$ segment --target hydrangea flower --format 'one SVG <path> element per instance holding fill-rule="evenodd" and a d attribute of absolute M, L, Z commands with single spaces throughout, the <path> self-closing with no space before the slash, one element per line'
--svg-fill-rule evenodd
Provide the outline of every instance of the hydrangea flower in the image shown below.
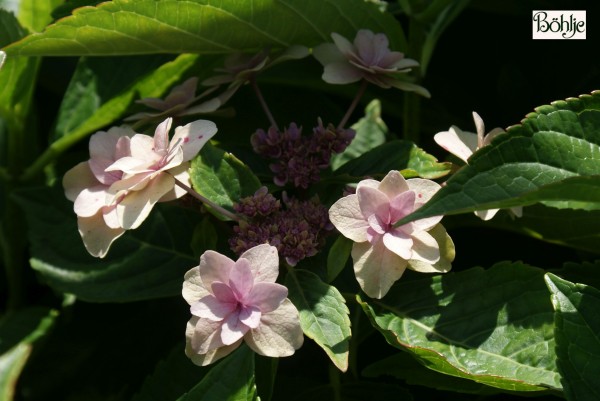
<path fill-rule="evenodd" d="M 438 145 L 467 163 L 472 154 L 483 147 L 489 145 L 494 138 L 499 135 L 506 132 L 500 128 L 495 128 L 485 135 L 485 126 L 483 120 L 476 112 L 472 112 L 477 132 L 476 134 L 462 130 L 455 126 L 450 127 L 448 131 L 443 131 L 436 134 L 434 139 Z M 483 220 L 491 220 L 500 209 L 490 209 L 477 211 L 474 213 Z M 522 207 L 514 207 L 509 209 L 512 214 L 518 217 L 522 217 Z"/>
<path fill-rule="evenodd" d="M 413 91 L 423 96 L 430 97 L 429 91 L 420 86 L 409 82 L 399 77 L 420 64 L 415 60 L 406 58 L 402 52 L 390 51 L 388 37 L 382 33 L 376 34 L 366 29 L 361 29 L 357 33 L 353 43 L 337 33 L 330 34 L 334 42 L 322 44 L 313 49 L 313 55 L 324 67 L 323 80 L 332 84 L 346 84 L 356 82 L 362 79 L 381 87 L 386 88 L 394 87 L 406 91 Z"/>
<path fill-rule="evenodd" d="M 387 293 L 392 284 L 402 276 L 406 268 L 425 273 L 448 272 L 451 268 L 451 263 L 454 258 L 454 245 L 444 229 L 439 223 L 443 216 L 437 216 L 419 220 L 397 227 L 392 226 L 398 221 L 426 203 L 441 186 L 430 180 L 416 178 L 405 180 L 398 171 L 390 171 L 381 182 L 371 179 L 364 180 L 358 183 L 356 194 L 352 194 L 340 199 L 330 207 L 329 216 L 332 223 L 344 236 L 354 241 L 351 255 L 353 259 L 355 275 L 363 291 L 370 297 L 381 298 Z"/>
<path fill-rule="evenodd" d="M 258 354 L 273 357 L 291 356 L 303 343 L 303 334 L 299 321 L 299 312 L 287 297 L 288 291 L 286 287 L 274 282 L 278 275 L 279 258 L 275 248 L 267 244 L 262 244 L 245 251 L 236 262 L 214 251 L 207 251 L 201 256 L 199 265 L 186 272 L 182 295 L 189 305 L 192 316 L 187 325 L 186 334 L 186 355 L 197 365 L 207 365 L 227 355 L 237 348 L 243 341 Z"/>
<path fill-rule="evenodd" d="M 198 105 L 189 107 L 194 103 L 214 92 L 218 88 L 215 86 L 210 88 L 196 97 L 196 93 L 198 78 L 194 77 L 188 79 L 183 83 L 172 88 L 168 95 L 164 99 L 154 98 L 144 98 L 136 101 L 136 103 L 142 104 L 150 108 L 157 110 L 157 112 L 141 112 L 125 118 L 125 121 L 139 121 L 146 122 L 156 120 L 161 120 L 167 117 L 181 117 L 190 115 L 210 113 L 216 111 L 224 102 L 218 97 L 210 99 Z"/>
<path fill-rule="evenodd" d="M 89 146 L 90 152 L 90 160 L 79 164 L 65 174 L 63 184 L 67 198 L 74 201 L 74 210 L 77 215 L 80 234 L 89 253 L 97 257 L 104 257 L 113 241 L 129 229 L 135 229 L 144 221 L 156 203 L 172 200 L 182 196 L 187 192 L 176 185 L 176 180 L 189 185 L 189 161 L 198 153 L 201 148 L 217 131 L 215 124 L 209 121 L 199 120 L 182 127 L 177 127 L 173 139 L 169 142 L 169 133 L 172 121 L 170 117 L 157 127 L 154 137 L 136 133 L 128 128 L 113 127 L 107 132 L 98 132 L 91 137 Z"/>

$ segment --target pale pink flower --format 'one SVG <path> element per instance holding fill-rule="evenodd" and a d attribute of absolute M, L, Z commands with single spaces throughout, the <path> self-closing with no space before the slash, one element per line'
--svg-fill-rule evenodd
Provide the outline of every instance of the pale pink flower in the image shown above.
<path fill-rule="evenodd" d="M 483 120 L 476 112 L 472 112 L 477 132 L 475 133 L 464 131 L 454 125 L 447 131 L 438 132 L 434 137 L 436 143 L 449 152 L 461 159 L 466 163 L 473 153 L 482 148 L 490 144 L 494 138 L 506 132 L 500 128 L 495 128 L 485 135 L 485 126 Z M 476 211 L 475 214 L 483 220 L 489 220 L 495 216 L 499 209 L 484 210 Z M 512 214 L 517 217 L 522 217 L 522 207 L 514 207 L 509 209 Z"/>
<path fill-rule="evenodd" d="M 243 253 L 236 262 L 214 251 L 207 251 L 201 256 L 199 266 L 193 268 L 186 273 L 183 285 L 182 295 L 189 305 L 192 316 L 187 325 L 186 334 L 186 355 L 197 365 L 207 365 L 227 355 L 237 348 L 243 341 L 258 354 L 273 357 L 291 356 L 303 343 L 303 334 L 299 321 L 299 312 L 287 297 L 288 291 L 285 286 L 275 283 L 278 275 L 279 260 L 276 248 L 267 244 L 263 244 L 254 247 Z"/>
<path fill-rule="evenodd" d="M 356 193 L 340 199 L 332 205 L 329 211 L 330 221 L 344 236 L 355 242 L 352 249 L 355 275 L 363 291 L 370 297 L 383 298 L 393 283 L 399 279 L 407 268 L 417 271 L 431 273 L 449 271 L 454 257 L 454 247 L 446 232 L 439 223 L 443 216 L 436 216 L 415 221 L 395 228 L 395 223 L 426 203 L 441 186 L 430 180 L 416 178 L 405 180 L 398 171 L 390 171 L 381 182 L 370 179 L 359 182 Z"/>
<path fill-rule="evenodd" d="M 430 97 L 429 92 L 421 86 L 408 82 L 400 77 L 419 65 L 416 60 L 405 58 L 403 53 L 395 51 L 390 51 L 388 39 L 386 35 L 382 33 L 374 34 L 371 30 L 361 29 L 357 33 L 353 43 L 337 33 L 331 33 L 334 43 L 321 44 L 313 49 L 313 55 L 324 67 L 323 80 L 332 84 L 346 84 L 356 82 L 363 79 L 383 88 L 393 87 L 407 91 L 413 91 L 425 97 Z"/>
<path fill-rule="evenodd" d="M 223 103 L 219 97 L 212 98 L 192 107 L 192 105 L 216 90 L 218 86 L 213 86 L 196 97 L 196 93 L 198 78 L 194 77 L 188 79 L 183 83 L 172 88 L 168 95 L 164 99 L 154 98 L 145 98 L 135 101 L 158 111 L 155 112 L 141 112 L 125 118 L 125 121 L 139 121 L 148 122 L 156 120 L 162 120 L 168 117 L 180 117 L 198 114 L 204 114 L 216 111 Z"/>
<path fill-rule="evenodd" d="M 101 131 L 91 136 L 89 144 L 90 160 L 80 163 L 65 174 L 63 180 L 63 186 L 67 198 L 74 202 L 74 210 L 77 215 L 78 228 L 86 248 L 91 255 L 98 257 L 104 257 L 113 241 L 122 235 L 125 230 L 119 225 L 116 213 L 116 204 L 110 205 L 105 204 L 110 186 L 122 178 L 122 172 L 117 171 L 109 172 L 104 170 L 118 159 L 130 155 L 129 140 L 135 133 L 127 128 L 112 127 L 108 132 Z"/>
<path fill-rule="evenodd" d="M 217 127 L 213 122 L 205 120 L 198 120 L 181 127 L 176 127 L 174 137 L 169 141 L 169 135 L 172 119 L 168 118 L 157 127 L 153 138 L 147 135 L 136 134 L 131 137 L 130 144 L 131 151 L 130 156 L 122 157 L 106 168 L 106 172 L 122 172 L 122 179 L 112 184 L 108 190 L 110 195 L 107 199 L 107 205 L 116 205 L 116 211 L 120 227 L 127 229 L 135 229 L 146 219 L 156 202 L 172 200 L 183 196 L 186 192 L 175 184 L 177 180 L 189 186 L 189 161 L 196 156 L 202 147 L 217 131 Z"/>

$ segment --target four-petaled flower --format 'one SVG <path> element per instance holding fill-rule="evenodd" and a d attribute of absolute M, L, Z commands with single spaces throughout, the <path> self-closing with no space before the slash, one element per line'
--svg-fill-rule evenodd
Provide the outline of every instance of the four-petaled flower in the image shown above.
<path fill-rule="evenodd" d="M 472 113 L 477 132 L 476 134 L 462 130 L 454 125 L 447 131 L 438 132 L 434 137 L 436 143 L 449 152 L 461 159 L 466 163 L 473 153 L 485 146 L 489 145 L 496 136 L 506 132 L 500 128 L 495 128 L 485 135 L 485 126 L 481 117 L 475 112 Z M 479 210 L 474 213 L 483 220 L 491 220 L 500 209 L 490 209 L 488 210 Z M 518 206 L 509 209 L 513 216 L 522 217 L 522 207 Z"/>
<path fill-rule="evenodd" d="M 395 87 L 402 90 L 415 92 L 426 97 L 430 97 L 429 92 L 423 87 L 406 81 L 401 76 L 420 64 L 416 60 L 405 58 L 403 53 L 390 50 L 387 36 L 382 33 L 374 34 L 371 30 L 361 29 L 357 33 L 353 43 L 337 33 L 331 34 L 334 43 L 321 44 L 313 49 L 313 55 L 324 67 L 323 80 L 332 84 L 346 84 L 356 82 L 363 79 L 383 88 Z"/>
<path fill-rule="evenodd" d="M 262 244 L 245 251 L 236 262 L 214 251 L 206 251 L 201 257 L 199 266 L 193 268 L 186 273 L 182 292 L 184 299 L 189 303 L 192 316 L 187 325 L 186 336 L 186 355 L 197 365 L 207 365 L 229 354 L 244 341 L 253 350 L 259 354 L 271 357 L 280 357 L 292 355 L 303 343 L 303 334 L 299 321 L 299 314 L 296 308 L 287 297 L 288 291 L 285 286 L 275 283 L 278 274 L 279 260 L 276 248 L 267 244 Z"/>
<path fill-rule="evenodd" d="M 352 255 L 356 277 L 363 291 L 372 298 L 383 298 L 393 283 L 399 279 L 407 268 L 417 271 L 431 273 L 449 271 L 454 257 L 454 245 L 444 229 L 439 223 L 443 216 L 431 217 L 394 227 L 395 223 L 427 202 L 440 187 L 436 182 L 418 178 L 405 180 L 398 171 L 390 171 L 381 182 L 370 179 L 359 182 L 356 193 L 340 199 L 332 205 L 329 212 L 330 220 L 343 235 L 355 242 L 352 249 Z"/>
<path fill-rule="evenodd" d="M 93 256 L 104 257 L 113 241 L 129 229 L 135 229 L 145 220 L 156 203 L 172 200 L 183 196 L 187 192 L 175 184 L 176 180 L 189 186 L 189 161 L 199 152 L 201 148 L 217 131 L 216 125 L 210 121 L 199 120 L 175 129 L 174 137 L 169 142 L 169 135 L 172 119 L 168 118 L 156 128 L 154 138 L 147 135 L 137 134 L 128 128 L 112 128 L 107 132 L 100 132 L 92 136 L 90 143 L 90 160 L 79 164 L 65 174 L 63 184 L 67 198 L 75 202 L 74 210 L 78 217 L 79 230 L 87 250 Z"/>

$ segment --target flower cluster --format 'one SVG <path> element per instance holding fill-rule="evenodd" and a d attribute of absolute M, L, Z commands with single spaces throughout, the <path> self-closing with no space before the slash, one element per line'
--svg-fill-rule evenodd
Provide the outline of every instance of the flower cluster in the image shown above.
<path fill-rule="evenodd" d="M 265 243 L 252 248 L 243 253 L 236 262 L 214 251 L 207 251 L 201 256 L 199 266 L 194 267 L 185 274 L 182 295 L 189 305 L 192 316 L 187 325 L 186 334 L 186 355 L 197 365 L 207 365 L 227 355 L 237 348 L 243 341 L 253 350 L 259 354 L 271 357 L 282 357 L 292 355 L 303 343 L 303 334 L 299 321 L 299 312 L 287 297 L 288 291 L 285 286 L 275 283 L 278 275 L 279 261 L 276 248 Z"/>
<path fill-rule="evenodd" d="M 319 172 L 329 166 L 332 153 L 342 153 L 355 136 L 355 130 L 336 128 L 330 123 L 326 128 L 319 118 L 318 125 L 313 130 L 310 136 L 302 136 L 302 128 L 293 123 L 281 133 L 273 126 L 266 132 L 260 129 L 252 135 L 251 140 L 254 151 L 258 154 L 273 160 L 270 167 L 275 175 L 274 180 L 275 184 L 283 186 L 290 181 L 295 187 L 306 188 L 311 184 L 318 181 L 320 177 Z"/>
<path fill-rule="evenodd" d="M 100 131 L 91 137 L 89 146 L 90 160 L 80 163 L 65 174 L 63 184 L 67 198 L 74 201 L 74 210 L 78 217 L 78 227 L 86 248 L 91 255 L 98 257 L 104 257 L 113 241 L 123 234 L 125 230 L 137 228 L 145 220 L 156 203 L 167 201 L 182 197 L 187 192 L 175 184 L 178 182 L 189 185 L 188 163 L 217 131 L 215 124 L 205 120 L 199 120 L 175 129 L 174 137 L 169 141 L 169 134 L 172 121 L 170 117 L 156 128 L 154 137 L 136 133 L 128 128 L 113 127 L 107 132 Z"/>
<path fill-rule="evenodd" d="M 281 204 L 263 187 L 252 196 L 241 199 L 235 207 L 236 211 L 246 216 L 248 220 L 242 220 L 234 228 L 235 235 L 228 241 L 233 251 L 239 254 L 259 244 L 268 243 L 277 248 L 279 252 L 286 260 L 288 264 L 293 265 L 305 258 L 315 255 L 323 244 L 323 234 L 332 229 L 328 217 L 327 210 L 316 198 L 306 201 L 284 198 L 285 209 L 281 209 Z"/>
<path fill-rule="evenodd" d="M 500 128 L 495 128 L 485 135 L 485 126 L 481 117 L 475 112 L 472 113 L 476 128 L 477 133 L 473 133 L 462 130 L 455 126 L 450 127 L 448 131 L 444 131 L 437 133 L 434 137 L 435 142 L 443 148 L 467 163 L 472 154 L 478 150 L 490 144 L 494 138 L 506 132 Z M 475 215 L 485 221 L 493 218 L 500 209 L 476 210 Z M 517 217 L 522 217 L 522 206 L 509 208 L 510 213 Z"/>
<path fill-rule="evenodd" d="M 446 272 L 450 270 L 454 254 L 454 245 L 444 229 L 439 223 L 443 216 L 431 217 L 396 227 L 395 223 L 426 203 L 440 187 L 436 182 L 418 178 L 405 180 L 398 171 L 390 171 L 381 182 L 370 179 L 359 182 L 355 194 L 348 195 L 334 203 L 329 211 L 331 222 L 345 236 L 355 242 L 352 249 L 352 255 L 356 277 L 365 294 L 375 298 L 383 298 L 393 283 L 399 279 L 407 268 L 421 272 Z"/>
<path fill-rule="evenodd" d="M 358 31 L 353 43 L 337 33 L 331 34 L 334 43 L 325 43 L 314 48 L 313 55 L 324 67 L 323 80 L 332 84 L 346 84 L 356 82 L 362 79 L 385 89 L 393 87 L 403 90 L 412 91 L 429 98 L 429 93 L 425 88 L 407 81 L 400 77 L 419 65 L 416 60 L 405 58 L 403 53 L 390 51 L 388 37 L 382 33 L 374 34 L 371 30 L 363 29 Z"/>

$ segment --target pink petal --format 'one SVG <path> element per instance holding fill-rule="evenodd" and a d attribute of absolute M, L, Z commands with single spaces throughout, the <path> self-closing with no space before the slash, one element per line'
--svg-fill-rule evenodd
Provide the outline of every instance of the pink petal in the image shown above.
<path fill-rule="evenodd" d="M 112 229 L 105 224 L 101 212 L 100 212 L 95 215 L 90 217 L 79 217 L 77 218 L 79 232 L 87 250 L 92 256 L 103 258 L 107 253 L 112 243 L 124 233 L 125 229 Z"/>
<path fill-rule="evenodd" d="M 114 161 L 112 159 L 98 158 L 88 160 L 90 169 L 94 175 L 97 180 L 101 183 L 109 186 L 118 180 L 122 178 L 122 171 L 106 171 L 107 168 L 112 165 Z"/>
<path fill-rule="evenodd" d="M 339 62 L 344 62 L 348 59 L 341 53 L 335 44 L 331 43 L 325 43 L 320 45 L 319 45 L 313 49 L 313 56 L 324 66 L 332 63 Z"/>
<path fill-rule="evenodd" d="M 348 40 L 344 37 L 336 33 L 332 33 L 331 36 L 336 46 L 343 55 L 347 57 L 351 56 L 355 52 L 355 48 L 353 44 Z M 360 30 L 359 33 L 361 32 Z"/>
<path fill-rule="evenodd" d="M 94 176 L 89 166 L 88 162 L 82 162 L 66 172 L 63 178 L 62 184 L 65 192 L 65 196 L 71 201 L 75 201 L 78 195 L 85 189 L 99 184 L 98 180 Z"/>
<path fill-rule="evenodd" d="M 267 314 L 262 315 L 260 325 L 256 328 L 252 329 L 244 336 L 244 340 L 252 350 L 261 355 L 272 357 L 283 357 L 292 355 L 294 351 L 302 346 L 304 338 L 302 329 L 299 322 L 299 312 L 289 299 L 285 299 L 281 306 L 275 310 Z"/>
<path fill-rule="evenodd" d="M 240 311 L 239 315 L 239 319 L 242 323 L 250 328 L 256 328 L 259 326 L 262 313 L 260 309 L 254 306 L 246 306 L 248 307 L 243 307 Z"/>
<path fill-rule="evenodd" d="M 195 157 L 208 140 L 216 134 L 217 130 L 215 123 L 207 120 L 198 120 L 181 127 L 177 127 L 175 130 L 175 134 L 171 142 L 171 146 L 175 146 L 177 144 L 183 148 L 183 161 L 188 161 Z"/>
<path fill-rule="evenodd" d="M 113 159 L 114 157 L 116 147 L 119 136 L 115 134 L 115 132 L 111 130 L 108 132 L 101 131 L 97 132 L 90 137 L 89 146 L 90 159 L 96 158 Z"/>
<path fill-rule="evenodd" d="M 155 204 L 162 196 L 172 189 L 175 184 L 173 177 L 167 174 L 163 173 L 152 179 L 150 183 L 141 190 L 129 192 L 121 202 L 117 206 L 117 211 L 122 227 L 126 229 L 134 229 L 140 226 L 147 217 Z"/>
<path fill-rule="evenodd" d="M 380 235 L 385 233 L 389 227 L 389 223 L 386 218 L 386 221 L 382 221 L 380 217 L 376 214 L 371 214 L 367 220 L 370 226 L 368 231 L 368 235 L 372 236 L 378 234 Z M 370 233 L 370 231 L 374 231 L 374 233 Z M 368 239 L 371 241 L 371 238 Z"/>
<path fill-rule="evenodd" d="M 411 259 L 412 253 L 413 241 L 410 235 L 407 234 L 400 230 L 393 230 L 383 235 L 383 242 L 386 248 L 390 251 L 394 253 L 403 259 L 407 260 Z"/>
<path fill-rule="evenodd" d="M 210 290 L 212 287 L 213 282 L 218 281 L 216 282 L 227 283 L 229 280 L 229 275 L 234 263 L 231 259 L 217 252 L 210 250 L 208 250 L 201 255 L 199 267 L 199 271 L 204 287 Z"/>
<path fill-rule="evenodd" d="M 503 129 L 499 128 L 495 128 L 491 131 L 484 137 L 482 147 L 485 146 L 489 145 L 493 140 L 493 139 L 499 135 L 506 133 Z"/>
<path fill-rule="evenodd" d="M 159 160 L 165 154 L 156 153 L 154 150 L 155 146 L 153 138 L 147 135 L 139 134 L 135 134 L 130 140 L 131 157 L 150 164 L 154 163 Z"/>
<path fill-rule="evenodd" d="M 168 173 L 172 175 L 176 181 L 178 181 L 190 187 L 191 187 L 190 180 L 189 172 L 190 164 L 186 162 L 176 167 L 169 169 Z M 172 190 L 166 193 L 158 202 L 165 202 L 170 201 L 181 198 L 187 194 L 186 190 L 177 185 L 175 185 Z"/>
<path fill-rule="evenodd" d="M 169 147 L 169 133 L 171 126 L 172 122 L 172 118 L 169 117 L 157 126 L 153 139 L 154 152 L 160 155 L 166 154 Z"/>
<path fill-rule="evenodd" d="M 241 339 L 244 335 L 249 329 L 249 327 L 242 323 L 239 318 L 239 313 L 234 312 L 229 315 L 223 322 L 221 328 L 221 340 L 223 344 L 228 345 L 232 344 Z"/>
<path fill-rule="evenodd" d="M 376 215 L 381 224 L 386 225 L 390 223 L 390 200 L 385 194 L 377 189 L 366 187 L 358 187 L 356 195 L 358 196 L 358 200 L 362 215 L 369 219 L 369 216 Z"/>
<path fill-rule="evenodd" d="M 385 194 L 391 199 L 409 190 L 408 184 L 400 172 L 395 170 L 392 170 L 387 174 L 381 182 L 375 187 Z"/>
<path fill-rule="evenodd" d="M 123 172 L 129 174 L 137 174 L 139 173 L 153 171 L 150 167 L 154 164 L 154 161 L 150 161 L 138 159 L 133 157 L 128 156 L 119 159 L 113 163 L 103 169 L 107 172 Z M 96 169 L 102 168 L 101 166 L 97 166 Z"/>
<path fill-rule="evenodd" d="M 223 302 L 215 296 L 209 294 L 190 306 L 190 310 L 192 314 L 201 318 L 206 318 L 213 321 L 221 321 L 236 309 L 237 305 L 237 302 Z"/>
<path fill-rule="evenodd" d="M 461 159 L 467 163 L 470 156 L 474 153 L 478 146 L 477 139 L 477 135 L 473 133 L 463 131 L 454 126 L 447 131 L 440 132 L 434 135 L 434 141 L 443 148 Z"/>
<path fill-rule="evenodd" d="M 354 263 L 354 269 L 356 277 L 362 289 L 368 296 L 379 299 L 386 295 L 393 283 L 401 277 L 405 270 L 408 262 L 387 249 L 382 240 L 376 242 L 372 245 L 367 242 L 354 244 L 352 250 L 352 256 Z"/>
<path fill-rule="evenodd" d="M 221 347 L 225 345 L 221 339 L 221 328 L 224 322 L 218 322 L 206 319 L 197 319 L 191 339 L 191 345 L 195 352 L 200 353 L 207 353 L 207 352 Z"/>
<path fill-rule="evenodd" d="M 121 228 L 120 225 L 117 213 L 116 212 L 116 203 L 115 205 L 109 206 L 104 206 L 102 209 L 102 213 L 105 224 L 109 227 L 114 229 Z"/>
<path fill-rule="evenodd" d="M 367 241 L 367 229 L 369 228 L 369 224 L 363 215 L 360 208 L 357 194 L 352 194 L 340 199 L 333 204 L 329 210 L 329 218 L 333 225 L 346 237 L 355 242 L 362 242 Z"/>
<path fill-rule="evenodd" d="M 81 217 L 90 217 L 96 214 L 105 204 L 107 187 L 103 185 L 98 185 L 82 190 L 77 197 L 74 203 L 74 210 L 77 215 Z"/>
<path fill-rule="evenodd" d="M 244 259 L 248 261 L 253 275 L 255 284 L 262 282 L 274 283 L 278 277 L 279 267 L 279 260 L 277 248 L 268 244 L 261 244 L 247 250 L 240 257 L 240 259 Z"/>
<path fill-rule="evenodd" d="M 281 304 L 288 294 L 288 290 L 285 286 L 278 284 L 261 282 L 263 283 L 256 283 L 249 294 L 244 300 L 245 304 L 258 307 L 262 313 L 268 313 L 278 308 Z"/>
<path fill-rule="evenodd" d="M 240 258 L 235 263 L 230 272 L 228 284 L 235 295 L 237 300 L 243 300 L 250 292 L 254 284 L 254 279 L 253 274 L 250 268 L 250 264 L 248 260 Z"/>
<path fill-rule="evenodd" d="M 407 191 L 391 199 L 390 206 L 390 223 L 394 223 L 398 221 L 409 214 L 413 211 L 415 207 L 415 203 L 416 195 L 414 191 Z"/>
<path fill-rule="evenodd" d="M 222 346 L 200 353 L 192 346 L 192 342 L 197 346 L 201 341 L 196 334 L 196 327 L 200 319 L 196 317 L 192 317 L 186 325 L 186 342 L 185 353 L 192 361 L 195 365 L 204 366 L 210 364 L 227 355 L 237 348 L 241 344 L 241 340 L 233 344 L 226 346 Z M 207 327 L 207 329 L 200 329 L 201 332 L 210 334 L 211 327 Z M 213 338 L 218 331 L 212 331 Z M 213 329 L 217 330 L 220 328 L 216 327 Z M 216 337 L 219 338 L 218 334 Z"/>

